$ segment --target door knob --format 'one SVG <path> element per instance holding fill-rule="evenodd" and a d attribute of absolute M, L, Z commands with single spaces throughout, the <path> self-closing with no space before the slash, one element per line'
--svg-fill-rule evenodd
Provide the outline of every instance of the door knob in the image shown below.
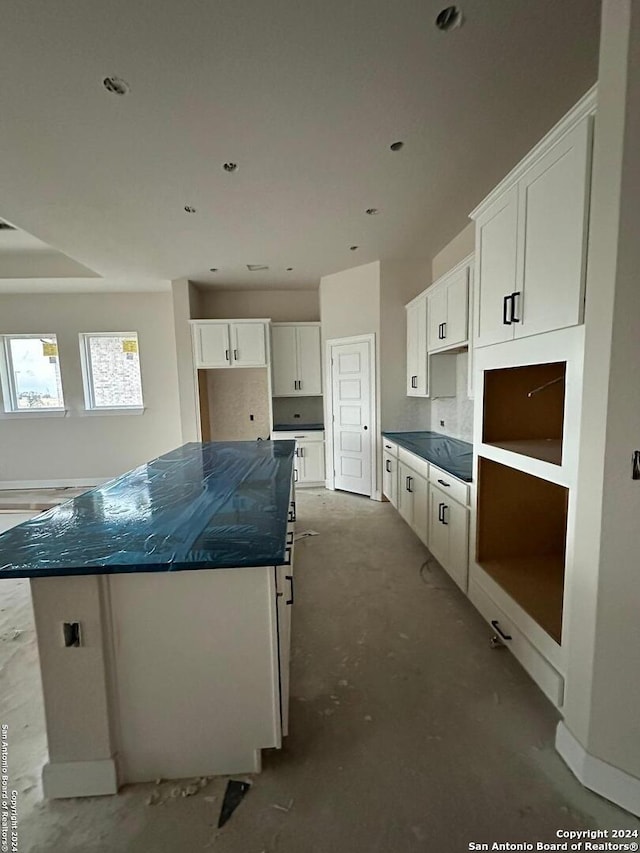
<path fill-rule="evenodd" d="M 367 431 L 368 427 L 366 425 L 363 427 L 365 431 L 366 429 Z"/>

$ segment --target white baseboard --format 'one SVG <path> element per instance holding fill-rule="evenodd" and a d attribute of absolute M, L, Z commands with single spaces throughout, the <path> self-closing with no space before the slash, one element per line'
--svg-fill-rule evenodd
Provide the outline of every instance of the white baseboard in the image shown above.
<path fill-rule="evenodd" d="M 90 796 L 99 796 L 116 794 L 118 790 L 118 784 L 116 764 L 114 759 L 91 761 L 51 763 L 44 765 L 42 773 L 43 792 L 45 797 L 49 799 L 55 799 Z"/>
<path fill-rule="evenodd" d="M 573 736 L 564 723 L 560 722 L 557 727 L 555 747 L 557 751 L 574 774 L 584 786 L 633 814 L 640 817 L 640 780 L 588 753 L 577 739 Z"/>
<path fill-rule="evenodd" d="M 85 487 L 90 488 L 106 483 L 109 478 L 75 478 L 77 479 L 37 480 L 16 480 L 12 481 L 4 480 L 0 480 L 0 490 L 19 490 L 36 489 L 77 488 Z"/>

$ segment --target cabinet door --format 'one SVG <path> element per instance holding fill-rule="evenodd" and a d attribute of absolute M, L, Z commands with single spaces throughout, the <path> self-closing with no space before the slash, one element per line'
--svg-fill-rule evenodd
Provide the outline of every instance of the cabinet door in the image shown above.
<path fill-rule="evenodd" d="M 320 326 L 300 326 L 296 328 L 297 340 L 298 384 L 298 394 L 313 396 L 322 395 L 321 357 Z"/>
<path fill-rule="evenodd" d="M 385 452 L 383 455 L 383 493 L 395 508 L 398 504 L 398 478 L 397 459 L 393 456 Z"/>
<path fill-rule="evenodd" d="M 466 594 L 468 583 L 469 520 L 469 509 L 450 499 L 446 504 L 447 508 L 444 515 L 449 528 L 448 557 L 447 565 L 444 566 L 452 578 Z"/>
<path fill-rule="evenodd" d="M 275 566 L 276 580 L 276 595 L 279 665 L 279 678 L 282 736 L 288 735 L 289 706 L 290 678 L 291 615 L 293 603 L 293 558 L 289 566 Z"/>
<path fill-rule="evenodd" d="M 429 520 L 428 495 L 428 482 L 422 477 L 411 472 L 411 486 L 413 493 L 413 529 L 424 544 L 427 545 L 428 540 Z"/>
<path fill-rule="evenodd" d="M 426 297 L 410 305 L 407 309 L 407 396 L 427 396 L 427 301 Z"/>
<path fill-rule="evenodd" d="M 533 335 L 582 323 L 590 178 L 591 122 L 589 117 L 561 140 L 528 171 L 519 183 L 518 216 L 519 241 L 518 284 L 514 289 L 520 293 L 515 302 L 515 316 L 520 322 L 514 325 L 515 337 Z"/>
<path fill-rule="evenodd" d="M 443 511 L 448 502 L 447 496 L 439 489 L 431 485 L 429 489 L 429 510 L 430 520 L 428 546 L 429 550 L 438 562 L 446 569 L 449 559 L 449 528 L 443 519 Z"/>
<path fill-rule="evenodd" d="M 298 458 L 295 464 L 298 470 L 298 483 L 302 485 L 310 483 L 324 483 L 325 479 L 324 452 L 324 442 L 320 441 L 311 441 L 309 442 L 299 441 L 297 446 L 298 454 Z"/>
<path fill-rule="evenodd" d="M 458 345 L 468 340 L 469 292 L 469 269 L 466 267 L 452 276 L 446 287 L 446 313 L 443 343 L 447 346 Z"/>
<path fill-rule="evenodd" d="M 474 319 L 476 332 L 475 346 L 489 345 L 512 339 L 514 326 L 509 323 L 508 311 L 505 317 L 505 299 L 516 290 L 517 202 L 517 187 L 513 186 L 497 199 L 476 222 L 476 314 Z"/>
<path fill-rule="evenodd" d="M 231 363 L 229 332 L 229 326 L 225 323 L 193 325 L 193 333 L 195 338 L 196 366 L 202 368 L 230 367 Z"/>
<path fill-rule="evenodd" d="M 266 350 L 265 323 L 233 323 L 232 328 L 233 352 L 233 366 L 254 367 L 266 366 Z"/>
<path fill-rule="evenodd" d="M 411 484 L 410 477 L 415 475 L 412 470 L 403 463 L 399 461 L 398 466 L 398 482 L 397 486 L 398 500 L 397 508 L 403 518 L 409 525 L 413 524 L 413 493 L 411 490 Z"/>
<path fill-rule="evenodd" d="M 443 335 L 446 331 L 447 311 L 447 291 L 446 286 L 442 285 L 437 287 L 433 292 L 429 293 L 427 300 L 428 334 L 428 351 L 436 350 L 446 345 Z"/>
<path fill-rule="evenodd" d="M 273 385 L 272 390 L 273 396 L 293 396 L 297 394 L 297 378 L 296 326 L 272 326 L 271 332 L 272 340 L 272 379 Z"/>

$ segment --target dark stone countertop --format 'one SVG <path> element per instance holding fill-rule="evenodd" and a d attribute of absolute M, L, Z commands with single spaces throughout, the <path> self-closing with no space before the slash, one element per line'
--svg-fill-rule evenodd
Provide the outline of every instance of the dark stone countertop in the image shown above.
<path fill-rule="evenodd" d="M 286 562 L 286 535 L 295 441 L 288 441 L 189 443 L 9 530 L 0 536 L 0 578 L 59 576 L 279 565 Z"/>
<path fill-rule="evenodd" d="M 472 482 L 473 460 L 473 444 L 431 431 L 411 431 L 409 432 L 382 432 L 384 436 L 400 446 L 465 482 Z"/>
<path fill-rule="evenodd" d="M 294 423 L 283 423 L 274 424 L 273 431 L 299 432 L 316 431 L 324 431 L 324 423 L 304 423 L 296 422 Z"/>

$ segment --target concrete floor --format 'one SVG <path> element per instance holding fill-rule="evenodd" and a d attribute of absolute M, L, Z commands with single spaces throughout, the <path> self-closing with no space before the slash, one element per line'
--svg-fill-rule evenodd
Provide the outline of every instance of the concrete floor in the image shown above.
<path fill-rule="evenodd" d="M 236 853 L 392 853 L 467 851 L 471 841 L 555 841 L 557 829 L 640 828 L 640 822 L 581 787 L 552 748 L 557 712 L 507 651 L 489 649 L 489 628 L 437 564 L 419 572 L 428 554 L 390 505 L 320 490 L 298 493 L 299 531 L 312 528 L 321 535 L 299 541 L 296 553 L 296 600 L 293 625 L 291 732 L 283 751 L 264 754 L 264 769 L 229 822 L 221 831 L 216 826 L 226 779 L 215 779 L 191 797 L 171 796 L 176 784 L 128 786 L 116 797 L 47 802 L 41 799 L 38 771 L 46 756 L 35 644 L 26 582 L 3 581 L 0 620 L 0 721 L 10 724 L 10 784 L 20 792 L 20 853 L 192 853 L 199 850 Z"/>

